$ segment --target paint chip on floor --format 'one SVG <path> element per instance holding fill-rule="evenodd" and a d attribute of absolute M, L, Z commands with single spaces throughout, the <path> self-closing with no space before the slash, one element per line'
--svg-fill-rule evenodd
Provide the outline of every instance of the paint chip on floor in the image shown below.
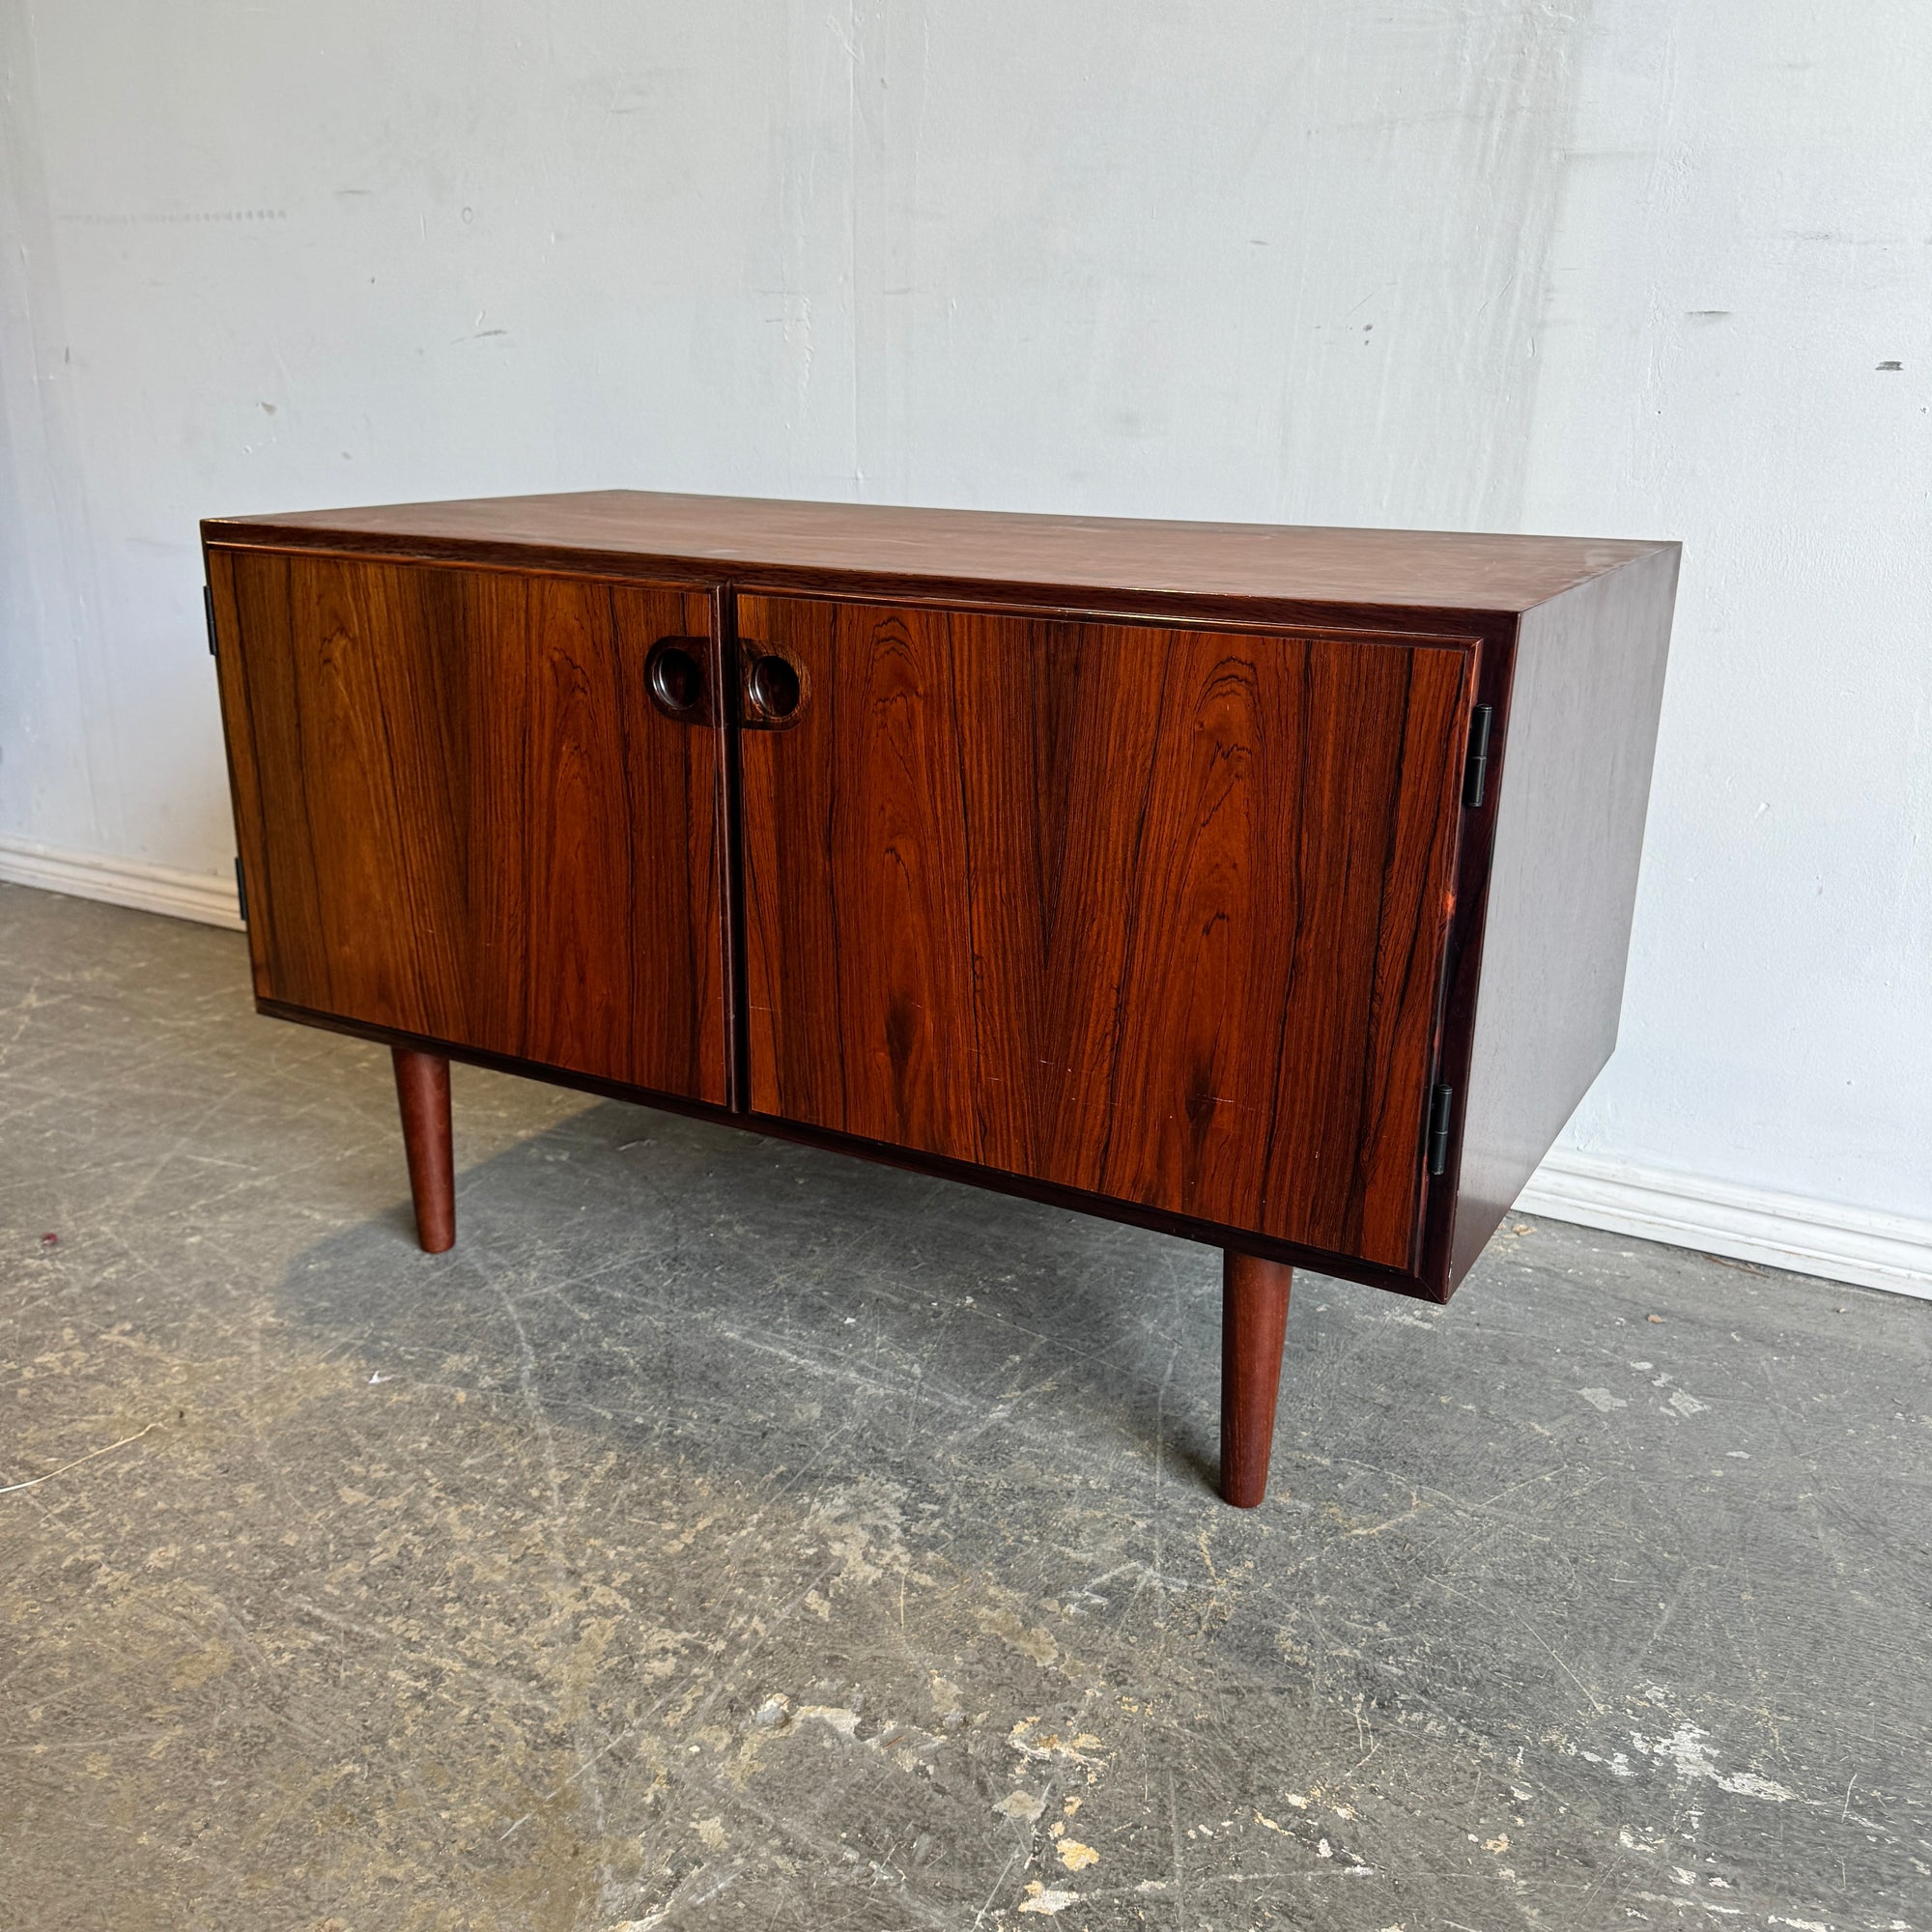
<path fill-rule="evenodd" d="M 1043 1916 L 1054 1916 L 1078 1901 L 1079 1894 L 1060 1889 L 1043 1887 L 1039 1881 L 1030 1881 L 1026 1888 L 1026 1894 L 1018 1908 L 1021 1915 L 1036 1914 Z"/>

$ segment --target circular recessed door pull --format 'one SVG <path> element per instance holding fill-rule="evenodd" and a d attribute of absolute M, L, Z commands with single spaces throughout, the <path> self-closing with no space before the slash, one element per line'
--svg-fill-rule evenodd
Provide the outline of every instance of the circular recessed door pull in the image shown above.
<path fill-rule="evenodd" d="M 803 669 L 785 656 L 747 645 L 744 677 L 746 724 L 757 728 L 781 729 L 796 724 L 808 696 Z"/>
<path fill-rule="evenodd" d="M 646 664 L 647 684 L 653 703 L 665 716 L 681 723 L 707 723 L 702 639 L 668 638 L 661 639 L 651 648 Z"/>

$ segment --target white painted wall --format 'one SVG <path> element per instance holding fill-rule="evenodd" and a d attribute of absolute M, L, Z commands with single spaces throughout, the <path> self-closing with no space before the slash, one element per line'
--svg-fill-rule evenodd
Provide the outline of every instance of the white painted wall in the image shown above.
<path fill-rule="evenodd" d="M 1525 526 L 1675 534 L 1687 546 L 1621 1044 L 1568 1137 L 1581 1154 L 1532 1199 L 1667 1236 L 1673 1214 L 1695 1213 L 1698 1243 L 1932 1293 L 1932 129 L 1921 84 L 1932 69 L 1932 10 L 1914 0 L 1834 7 L 1804 0 L 1620 0 L 1579 43 L 1581 78 L 1535 344 L 1540 371 L 1521 509 Z M 1690 1207 L 1651 1197 L 1694 1179 Z"/>
<path fill-rule="evenodd" d="M 1681 536 L 1688 551 L 1622 1048 L 1530 1199 L 1548 1208 L 1866 1279 L 1932 1282 L 1932 125 L 1922 107 L 1932 12 L 1911 0 L 1831 8 L 1811 0 L 1454 0 L 1391 10 L 1349 0 L 901 1 L 417 0 L 277 10 L 242 0 L 0 0 L 6 192 L 0 199 L 0 872 L 213 907 L 232 848 L 193 526 L 204 513 L 614 484 L 1003 507 Z"/>

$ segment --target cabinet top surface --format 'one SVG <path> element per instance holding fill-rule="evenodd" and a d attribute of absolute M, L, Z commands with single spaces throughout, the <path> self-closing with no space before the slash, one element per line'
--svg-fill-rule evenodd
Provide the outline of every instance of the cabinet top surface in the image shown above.
<path fill-rule="evenodd" d="M 446 554 L 471 547 L 503 562 L 663 561 L 726 577 L 750 573 L 823 573 L 993 585 L 1499 612 L 1523 611 L 1594 577 L 1670 546 L 1654 542 L 1334 527 L 1146 521 L 681 495 L 622 490 L 367 507 L 210 520 L 202 527 L 211 543 Z"/>

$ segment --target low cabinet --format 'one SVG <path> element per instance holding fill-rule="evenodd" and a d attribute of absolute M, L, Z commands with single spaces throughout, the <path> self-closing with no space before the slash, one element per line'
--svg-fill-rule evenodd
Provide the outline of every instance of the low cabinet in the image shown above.
<path fill-rule="evenodd" d="M 1223 1494 L 1244 1506 L 1263 1498 L 1293 1264 L 1446 1300 L 1613 1045 L 1676 567 L 1674 545 L 1061 520 L 617 494 L 209 521 L 203 533 L 258 1007 L 390 1044 L 423 1245 L 454 1239 L 446 1062 L 460 1057 L 967 1179 L 1210 1242 L 1225 1253 Z"/>

